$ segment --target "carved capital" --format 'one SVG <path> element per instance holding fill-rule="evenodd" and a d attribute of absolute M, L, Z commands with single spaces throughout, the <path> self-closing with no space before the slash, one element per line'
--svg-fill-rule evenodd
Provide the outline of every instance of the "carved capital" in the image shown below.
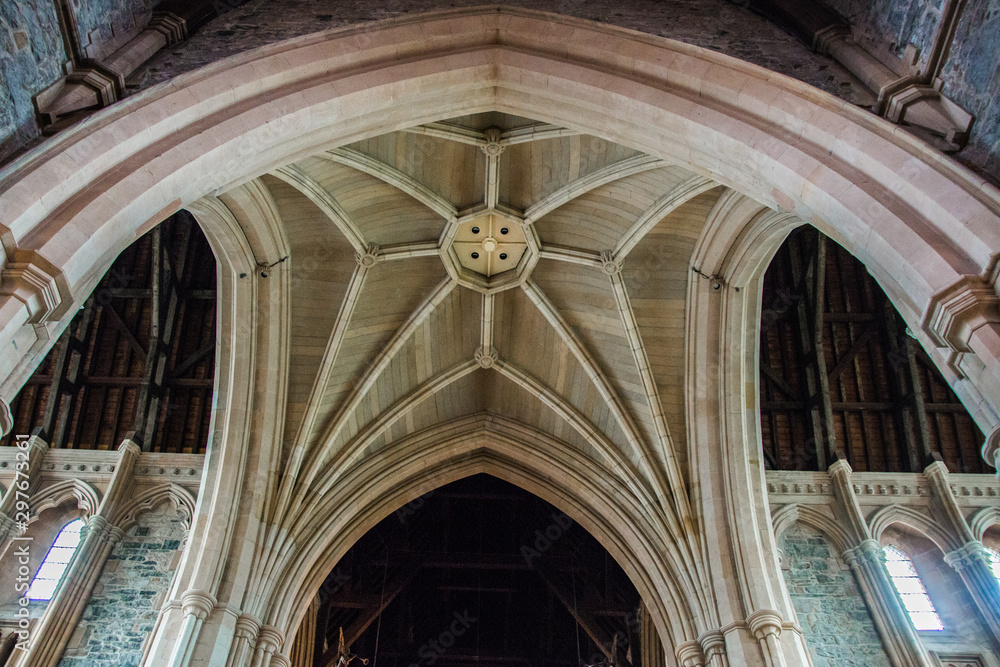
<path fill-rule="evenodd" d="M 746 618 L 747 626 L 756 639 L 761 640 L 769 636 L 779 637 L 782 631 L 783 617 L 777 610 L 762 609 L 756 611 Z"/>
<path fill-rule="evenodd" d="M 697 640 L 692 640 L 679 645 L 675 652 L 678 661 L 682 667 L 704 667 L 705 663 L 705 657 L 700 644 Z"/>
<path fill-rule="evenodd" d="M 291 663 L 290 659 L 283 655 L 278 653 L 272 654 L 270 665 L 277 667 L 290 667 Z"/>
<path fill-rule="evenodd" d="M 109 525 L 105 532 L 105 539 L 112 547 L 119 543 L 124 536 L 124 531 L 116 525 Z"/>
<path fill-rule="evenodd" d="M 110 525 L 107 519 L 101 515 L 96 514 L 88 518 L 84 531 L 85 534 L 92 535 L 97 539 L 102 539 L 105 533 L 109 528 Z"/>
<path fill-rule="evenodd" d="M 182 594 L 181 599 L 183 613 L 187 616 L 194 616 L 200 620 L 205 620 L 218 603 L 215 597 L 205 591 L 197 590 L 189 590 Z"/>
<path fill-rule="evenodd" d="M 252 615 L 243 613 L 238 616 L 235 626 L 235 633 L 236 637 L 246 639 L 252 643 L 256 640 L 258 634 L 262 626 L 262 622 Z"/>
<path fill-rule="evenodd" d="M 278 629 L 273 626 L 265 625 L 260 628 L 258 634 L 256 647 L 261 649 L 267 653 L 273 654 L 281 648 L 285 640 L 284 634 Z"/>
<path fill-rule="evenodd" d="M 714 630 L 702 634 L 699 638 L 702 650 L 706 657 L 706 662 L 711 662 L 715 656 L 722 656 L 726 655 L 724 634 L 718 630 Z"/>
<path fill-rule="evenodd" d="M 985 566 L 989 567 L 990 563 L 990 559 L 983 544 L 977 540 L 966 543 L 960 548 L 946 554 L 944 558 L 946 563 L 959 572 L 974 565 L 977 561 Z"/>
<path fill-rule="evenodd" d="M 871 537 L 862 541 L 855 550 L 860 560 L 881 566 L 884 564 L 884 553 L 880 544 Z"/>
<path fill-rule="evenodd" d="M 989 464 L 1000 470 L 1000 465 L 998 465 L 998 455 L 1000 455 L 1000 426 L 997 426 L 988 434 L 982 448 L 981 453 L 984 460 Z"/>

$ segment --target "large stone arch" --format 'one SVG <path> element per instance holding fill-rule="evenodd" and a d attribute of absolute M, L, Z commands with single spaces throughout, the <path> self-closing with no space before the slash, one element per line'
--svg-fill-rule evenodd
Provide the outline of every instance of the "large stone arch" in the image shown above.
<path fill-rule="evenodd" d="M 733 188 L 703 234 L 693 265 L 705 274 L 722 276 L 723 290 L 696 279 L 689 287 L 687 388 L 695 512 L 697 548 L 709 562 L 667 566 L 654 560 L 659 530 L 633 521 L 634 552 L 611 550 L 636 583 L 673 655 L 727 645 L 730 664 L 761 664 L 754 650 L 772 656 L 780 649 L 789 664 L 807 664 L 801 641 L 775 646 L 775 636 L 789 628 L 790 605 L 775 561 L 755 416 L 760 280 L 768 260 L 792 227 L 808 221 L 843 245 L 868 266 L 986 432 L 995 429 L 1000 411 L 1000 329 L 995 282 L 1000 251 L 1000 192 L 899 129 L 805 85 L 698 47 L 526 10 L 480 9 L 445 12 L 303 37 L 238 56 L 153 88 L 96 115 L 0 171 L 0 234 L 7 254 L 0 285 L 1 399 L 12 397 L 118 253 L 145 230 L 182 206 L 195 212 L 220 259 L 220 343 L 215 429 L 188 549 L 175 577 L 169 616 L 157 633 L 151 655 L 158 664 L 186 665 L 195 653 L 225 662 L 240 616 L 252 609 L 267 618 L 269 634 L 290 631 L 300 610 L 286 591 L 310 591 L 350 538 L 310 545 L 311 562 L 297 569 L 277 558 L 283 588 L 247 589 L 252 567 L 246 554 L 266 530 L 282 471 L 280 439 L 284 392 L 271 379 L 288 359 L 288 334 L 267 309 L 287 307 L 288 279 L 256 281 L 257 263 L 280 260 L 282 242 L 253 179 L 266 171 L 318 151 L 416 124 L 493 109 L 554 123 L 648 152 Z M 563 508 L 611 548 L 621 534 L 610 522 L 630 514 L 594 497 L 546 497 L 538 471 L 487 453 L 501 441 L 474 436 L 460 446 L 480 450 L 478 464 Z M 462 470 L 455 460 L 425 480 L 404 465 L 396 473 L 408 490 L 366 498 L 367 515 L 343 516 L 345 534 L 427 489 Z M 216 198 L 239 198 L 259 210 L 243 221 L 230 206 L 212 206 Z M 226 568 L 238 584 L 224 593 L 232 603 L 216 606 Z M 681 585 L 703 565 L 710 574 L 694 586 Z M 707 609 L 711 600 L 738 601 L 725 610 Z M 746 629 L 752 637 L 744 644 L 736 636 Z"/>
<path fill-rule="evenodd" d="M 542 433 L 498 417 L 485 415 L 450 422 L 415 435 L 396 447 L 373 454 L 347 473 L 330 493 L 320 497 L 306 511 L 309 518 L 300 523 L 296 543 L 275 572 L 266 599 L 261 599 L 261 620 L 290 638 L 328 573 L 357 540 L 392 512 L 430 491 L 473 474 L 488 473 L 532 493 L 568 515 L 602 543 L 636 585 L 664 643 L 667 655 L 673 655 L 677 646 L 705 631 L 705 601 L 698 584 L 670 550 L 649 499 L 638 498 L 622 490 L 625 483 L 616 472 L 583 455 L 579 450 Z"/>
<path fill-rule="evenodd" d="M 423 122 L 485 110 L 499 110 L 557 123 L 661 156 L 710 177 L 772 207 L 792 211 L 846 247 L 867 265 L 927 348 L 940 348 L 935 356 L 985 431 L 994 427 L 1000 393 L 1000 341 L 994 282 L 1000 245 L 1000 194 L 982 180 L 897 128 L 809 86 L 719 54 L 667 40 L 527 10 L 487 9 L 443 12 L 294 39 L 231 58 L 152 89 L 90 119 L 5 168 L 0 176 L 0 209 L 5 211 L 3 238 L 8 257 L 6 299 L 0 311 L 0 345 L 17 340 L 19 350 L 2 369 L 6 377 L 0 395 L 10 398 L 47 346 L 31 325 L 47 322 L 63 324 L 120 251 L 141 232 L 176 209 L 311 152 Z"/>

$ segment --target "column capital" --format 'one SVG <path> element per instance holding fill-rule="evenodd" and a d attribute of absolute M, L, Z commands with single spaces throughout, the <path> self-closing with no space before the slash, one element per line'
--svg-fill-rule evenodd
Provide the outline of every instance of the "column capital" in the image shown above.
<path fill-rule="evenodd" d="M 683 667 L 703 667 L 705 664 L 705 658 L 700 644 L 698 640 L 693 640 L 680 644 L 676 649 L 675 654 L 679 663 Z"/>
<path fill-rule="evenodd" d="M 261 621 L 252 615 L 244 613 L 238 616 L 235 626 L 235 637 L 247 639 L 251 641 L 255 641 L 260 630 L 263 625 Z"/>
<path fill-rule="evenodd" d="M 183 613 L 187 616 L 194 616 L 200 620 L 205 620 L 218 603 L 214 596 L 204 591 L 198 590 L 188 590 L 182 594 L 181 599 Z"/>
<path fill-rule="evenodd" d="M 1000 447 L 1000 424 L 990 431 L 985 440 L 981 450 L 981 455 L 986 462 L 998 469 L 998 476 L 1000 476 Z"/>
<path fill-rule="evenodd" d="M 259 629 L 257 640 L 257 647 L 270 654 L 274 654 L 276 651 L 280 650 L 285 640 L 284 634 L 276 627 L 269 625 L 264 625 Z"/>
<path fill-rule="evenodd" d="M 776 610 L 763 609 L 755 611 L 746 618 L 747 626 L 756 639 L 760 640 L 770 635 L 779 637 L 781 633 L 783 625 L 783 616 Z"/>
<path fill-rule="evenodd" d="M 725 635 L 719 630 L 712 630 L 702 634 L 698 639 L 707 661 L 711 661 L 717 655 L 725 655 Z"/>
<path fill-rule="evenodd" d="M 944 555 L 945 562 L 958 572 L 971 566 L 977 561 L 982 562 L 985 566 L 990 566 L 990 560 L 988 555 L 984 546 L 980 541 L 976 540 L 967 543 L 961 547 Z"/>

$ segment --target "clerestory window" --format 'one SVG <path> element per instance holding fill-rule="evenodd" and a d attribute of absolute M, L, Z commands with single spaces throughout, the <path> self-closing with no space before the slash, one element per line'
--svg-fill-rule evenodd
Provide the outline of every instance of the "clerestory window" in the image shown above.
<path fill-rule="evenodd" d="M 887 546 L 883 548 L 885 556 L 885 565 L 906 610 L 916 630 L 939 631 L 944 629 L 942 622 L 932 602 L 909 557 L 901 550 L 892 546 Z"/>
<path fill-rule="evenodd" d="M 986 548 L 986 551 L 989 557 L 992 571 L 999 583 L 1000 581 L 1000 552 L 991 548 Z"/>
<path fill-rule="evenodd" d="M 50 548 L 30 585 L 27 595 L 29 599 L 46 601 L 51 599 L 63 576 L 73 555 L 78 547 L 81 539 L 81 531 L 86 524 L 82 519 L 77 519 L 65 525 Z"/>

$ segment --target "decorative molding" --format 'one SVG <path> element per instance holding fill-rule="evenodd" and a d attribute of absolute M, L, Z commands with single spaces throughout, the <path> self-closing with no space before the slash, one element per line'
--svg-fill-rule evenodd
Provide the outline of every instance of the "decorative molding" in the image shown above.
<path fill-rule="evenodd" d="M 776 610 L 762 609 L 754 612 L 746 617 L 746 625 L 756 639 L 762 640 L 769 636 L 780 637 L 784 623 L 782 614 Z"/>
<path fill-rule="evenodd" d="M 284 633 L 276 627 L 269 625 L 265 625 L 260 628 L 257 637 L 257 648 L 261 648 L 268 653 L 273 653 L 281 649 L 285 641 Z"/>
<path fill-rule="evenodd" d="M 499 128 L 490 128 L 484 131 L 484 135 L 485 143 L 479 145 L 480 148 L 487 157 L 497 157 L 501 155 L 506 148 L 506 144 L 500 142 L 502 133 Z"/>
<path fill-rule="evenodd" d="M 972 352 L 969 342 L 975 330 L 982 326 L 992 325 L 996 326 L 1000 325 L 1000 297 L 991 283 L 980 276 L 967 275 L 931 296 L 920 327 L 938 346 L 949 347 L 958 352 Z"/>
<path fill-rule="evenodd" d="M 29 314 L 28 323 L 37 323 L 59 318 L 60 308 L 64 300 L 57 279 L 60 273 L 50 273 L 33 262 L 27 261 L 13 261 L 7 263 L 0 272 L 0 296 L 9 296 L 23 302 Z"/>
<path fill-rule="evenodd" d="M 676 647 L 675 654 L 677 659 L 682 667 L 701 667 L 705 665 L 706 658 L 701 645 L 698 640 L 691 640 Z"/>
<path fill-rule="evenodd" d="M 486 369 L 493 368 L 498 359 L 498 353 L 496 349 L 491 346 L 488 350 L 483 350 L 485 349 L 481 346 L 476 349 L 474 356 L 474 360 L 481 368 Z"/>
<path fill-rule="evenodd" d="M 236 637 L 246 639 L 252 642 L 256 641 L 257 636 L 263 624 L 260 620 L 251 614 L 241 613 L 237 618 L 235 626 L 235 633 Z"/>
<path fill-rule="evenodd" d="M 173 508 L 183 518 L 185 530 L 189 530 L 195 513 L 196 499 L 189 491 L 174 483 L 166 483 L 149 488 L 130 498 L 112 516 L 111 520 L 123 530 L 127 530 L 137 523 L 139 516 L 153 509 L 164 502 L 170 502 Z"/>
<path fill-rule="evenodd" d="M 188 38 L 188 32 L 187 23 L 185 19 L 170 11 L 159 10 L 155 10 L 149 23 L 146 30 L 153 30 L 165 36 L 167 47 L 184 40 Z"/>
<path fill-rule="evenodd" d="M 620 262 L 615 260 L 613 250 L 604 250 L 600 252 L 601 269 L 605 275 L 612 276 L 619 274 L 622 268 Z"/>
<path fill-rule="evenodd" d="M 377 244 L 369 244 L 367 248 L 362 252 L 356 253 L 356 260 L 359 266 L 363 268 L 369 268 L 375 265 L 378 260 L 379 262 L 380 248 Z"/>
<path fill-rule="evenodd" d="M 991 560 L 983 544 L 978 541 L 969 542 L 957 549 L 947 553 L 944 556 L 945 562 L 957 571 L 969 568 L 975 563 L 980 563 L 988 568 Z"/>
<path fill-rule="evenodd" d="M 187 590 L 181 596 L 181 603 L 183 612 L 185 616 L 193 616 L 199 620 L 204 621 L 211 613 L 218 603 L 217 599 L 209 593 L 201 590 Z"/>

